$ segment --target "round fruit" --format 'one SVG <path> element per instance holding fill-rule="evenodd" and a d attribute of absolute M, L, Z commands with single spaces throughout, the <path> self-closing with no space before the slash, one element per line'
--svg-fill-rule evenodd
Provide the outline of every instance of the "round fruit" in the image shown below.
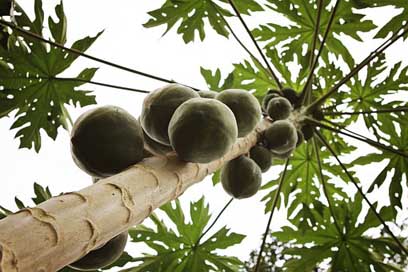
<path fill-rule="evenodd" d="M 297 92 L 294 90 L 290 88 L 283 88 L 282 91 L 283 96 L 290 101 L 292 105 L 296 108 L 297 108 L 300 106 L 301 100 Z"/>
<path fill-rule="evenodd" d="M 281 97 L 278 93 L 272 92 L 267 94 L 266 94 L 262 101 L 262 109 L 265 111 L 267 111 L 267 107 L 268 103 L 271 99 Z"/>
<path fill-rule="evenodd" d="M 312 138 L 314 134 L 314 127 L 311 125 L 304 125 L 303 127 L 302 125 L 301 131 L 304 137 L 304 140 L 308 141 L 308 140 Z"/>
<path fill-rule="evenodd" d="M 289 100 L 283 97 L 275 97 L 277 98 L 272 98 L 268 103 L 267 108 L 267 112 L 270 117 L 274 120 L 280 120 L 287 119 L 290 115 L 293 110 L 293 108 Z"/>
<path fill-rule="evenodd" d="M 324 115 L 321 109 L 317 108 L 319 109 L 314 110 L 312 113 L 312 117 L 317 120 L 322 120 L 324 119 Z"/>
<path fill-rule="evenodd" d="M 279 120 L 272 123 L 270 127 L 265 131 L 264 136 L 266 140 L 267 144 L 267 148 L 276 153 L 282 154 L 287 152 L 295 147 L 298 139 L 297 131 L 294 125 L 290 122 L 286 120 Z"/>
<path fill-rule="evenodd" d="M 298 142 L 297 140 L 296 147 L 302 144 L 305 139 L 304 138 L 303 133 L 299 130 L 297 130 Z"/>
<path fill-rule="evenodd" d="M 167 145 L 162 144 L 152 139 L 143 131 L 144 138 L 144 142 L 146 150 L 155 155 L 160 156 L 164 156 L 173 151 L 172 147 Z"/>
<path fill-rule="evenodd" d="M 143 104 L 142 112 L 140 117 L 141 125 L 148 136 L 152 139 L 162 144 L 169 145 L 170 143 L 168 135 L 168 128 L 169 122 L 174 112 L 181 104 L 189 99 L 199 97 L 199 95 L 191 88 L 177 84 L 169 84 L 152 92 L 144 99 Z"/>
<path fill-rule="evenodd" d="M 202 91 L 198 91 L 199 96 L 203 98 L 215 98 L 218 94 L 218 92 L 207 90 L 200 90 Z"/>
<path fill-rule="evenodd" d="M 80 259 L 73 263 L 68 266 L 81 271 L 92 271 L 100 269 L 109 265 L 116 261 L 122 254 L 125 248 L 128 237 L 128 233 L 127 231 L 120 234 L 109 241 L 101 247 L 97 249 L 91 251 L 86 255 Z"/>
<path fill-rule="evenodd" d="M 276 159 L 285 160 L 290 157 L 291 154 L 293 153 L 294 149 L 292 149 L 284 153 L 282 153 L 282 154 L 271 151 L 272 155 L 272 158 Z"/>
<path fill-rule="evenodd" d="M 237 89 L 229 89 L 224 91 L 217 95 L 216 99 L 222 102 L 230 108 L 234 114 L 237 123 L 238 129 L 238 137 L 243 137 L 250 133 L 253 130 L 260 120 L 261 116 L 261 109 L 258 101 L 253 95 L 246 91 Z"/>
<path fill-rule="evenodd" d="M 105 177 L 113 175 L 142 160 L 143 158 L 143 134 L 139 122 L 135 118 L 122 108 L 114 106 L 103 106 L 88 111 L 81 115 L 76 121 L 73 126 L 71 134 L 71 152 L 75 163 L 83 170 L 92 176 Z"/>
<path fill-rule="evenodd" d="M 261 170 L 257 164 L 253 160 L 249 158 L 244 156 L 239 157 L 230 161 L 222 168 L 221 173 L 221 182 L 224 189 L 228 194 L 235 198 L 240 199 L 247 198 L 253 196 L 259 190 L 261 183 L 262 178 L 261 175 Z"/>
<path fill-rule="evenodd" d="M 250 158 L 258 165 L 262 172 L 265 172 L 271 167 L 272 163 L 272 154 L 268 149 L 264 147 L 259 145 L 256 145 L 250 149 Z"/>
<path fill-rule="evenodd" d="M 216 159 L 220 158 L 227 153 L 235 142 L 237 138 L 238 131 L 236 121 L 233 112 L 225 105 L 219 101 L 214 99 L 200 98 L 194 98 L 185 102 L 175 111 L 173 116 L 170 121 L 168 132 L 172 146 L 178 155 L 180 159 L 190 162 L 207 163 Z"/>

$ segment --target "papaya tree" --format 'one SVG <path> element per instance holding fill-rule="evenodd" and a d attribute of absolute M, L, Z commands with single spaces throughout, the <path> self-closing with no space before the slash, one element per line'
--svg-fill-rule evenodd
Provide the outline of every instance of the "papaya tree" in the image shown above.
<path fill-rule="evenodd" d="M 0 118 L 11 120 L 19 148 L 41 153 L 42 143 L 63 133 L 69 135 L 72 158 L 76 165 L 88 175 L 92 185 L 72 192 L 56 192 L 35 182 L 33 204 L 14 198 L 18 211 L 0 205 L 0 271 L 238 271 L 404 271 L 408 258 L 406 224 L 400 222 L 407 212 L 406 195 L 408 164 L 407 104 L 408 76 L 407 50 L 400 52 L 397 60 L 391 60 L 387 53 L 398 45 L 405 49 L 408 35 L 408 2 L 396 0 L 240 0 L 165 0 L 148 12 L 143 31 L 153 32 L 164 27 L 164 35 L 183 40 L 180 52 L 194 44 L 204 47 L 213 36 L 241 49 L 240 61 L 216 67 L 193 67 L 205 83 L 201 89 L 187 77 L 176 80 L 138 67 L 133 68 L 88 52 L 105 34 L 101 31 L 72 42 L 67 37 L 70 22 L 62 1 L 52 10 L 47 10 L 42 0 L 35 0 L 32 6 L 12 0 L 0 0 Z M 259 245 L 245 261 L 227 252 L 230 247 L 239 246 L 248 233 L 238 233 L 226 226 L 213 230 L 234 203 L 257 194 L 262 196 L 261 204 L 268 220 Z M 221 187 L 231 197 L 214 218 L 204 195 L 184 210 L 179 197 L 208 176 L 217 189 Z M 135 100 L 142 108 L 141 116 L 132 116 L 131 109 L 97 104 L 99 88 L 129 91 L 144 97 Z M 101 82 L 94 77 L 107 67 L 157 82 L 152 89 L 114 84 L 105 76 Z M 273 226 L 277 209 L 287 212 L 286 225 L 277 230 Z M 71 67 L 84 60 L 90 65 L 73 75 Z M 148 249 L 145 253 L 135 252 L 125 245 L 140 245 Z M 75 106 L 82 114 L 74 121 L 71 116 Z M 355 48 L 374 48 L 361 56 Z M 386 21 L 382 15 L 391 10 L 393 17 Z M 4 137 L 11 137 L 11 131 L 3 131 Z M 132 32 L 132 26 L 124 26 L 127 32 Z M 370 172 L 376 172 L 372 179 L 368 178 Z M 173 72 L 178 64 L 171 63 Z"/>

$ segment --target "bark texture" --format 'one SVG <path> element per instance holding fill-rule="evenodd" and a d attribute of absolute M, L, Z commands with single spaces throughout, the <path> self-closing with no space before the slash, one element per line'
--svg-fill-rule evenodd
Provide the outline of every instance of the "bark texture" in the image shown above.
<path fill-rule="evenodd" d="M 178 197 L 190 186 L 204 179 L 207 175 L 216 171 L 226 162 L 242 154 L 248 153 L 250 148 L 254 145 L 264 129 L 269 126 L 269 122 L 264 119 L 254 131 L 244 138 L 239 138 L 228 153 L 222 158 L 207 164 L 202 164 L 182 162 L 176 156 L 166 157 L 152 157 L 145 160 L 116 175 L 102 180 L 77 192 L 67 193 L 53 198 L 35 207 L 22 210 L 0 221 L 0 272 L 41 272 L 56 271 L 73 262 L 86 254 L 91 250 L 103 244 L 115 236 L 133 226 L 142 222 L 153 210 Z"/>

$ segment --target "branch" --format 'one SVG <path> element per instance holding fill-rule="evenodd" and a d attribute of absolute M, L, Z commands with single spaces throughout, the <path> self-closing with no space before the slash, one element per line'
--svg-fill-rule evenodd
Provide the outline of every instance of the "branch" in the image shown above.
<path fill-rule="evenodd" d="M 389 47 L 402 37 L 404 37 L 408 32 L 408 24 L 404 25 L 406 26 L 401 26 L 395 33 L 395 34 L 378 47 L 377 49 L 372 52 L 359 64 L 352 69 L 348 75 L 347 75 L 334 86 L 328 92 L 322 96 L 317 100 L 316 100 L 306 108 L 306 112 L 311 112 L 314 108 L 318 106 L 334 93 L 349 80 L 355 75 L 363 68 L 379 55 L 382 53 Z M 400 34 L 396 34 L 399 32 L 401 32 Z"/>
<path fill-rule="evenodd" d="M 260 251 L 258 255 L 257 261 L 254 272 L 258 272 L 258 270 L 260 266 L 263 251 L 265 246 L 266 240 L 270 227 L 275 208 L 276 208 L 278 200 L 279 199 L 281 190 L 286 173 L 289 163 L 289 159 L 287 159 L 285 164 L 284 169 L 280 178 L 277 190 L 274 197 L 272 206 L 266 228 L 264 233 L 263 240 L 261 246 Z"/>
<path fill-rule="evenodd" d="M 321 134 L 320 132 L 316 131 L 315 131 L 317 136 L 320 140 L 327 148 L 334 157 L 341 167 L 346 174 L 367 203 L 372 211 L 383 226 L 385 230 L 392 238 L 397 244 L 400 249 L 408 256 L 408 251 L 403 245 L 399 239 L 395 236 L 386 223 L 382 218 L 373 205 L 366 196 L 365 194 L 357 183 L 353 176 L 352 176 L 344 165 L 340 160 L 333 149 L 332 148 L 327 142 Z"/>
<path fill-rule="evenodd" d="M 351 115 L 370 114 L 392 113 L 401 112 L 408 112 L 408 107 L 398 107 L 396 108 L 386 109 L 376 110 L 372 110 L 353 112 L 323 112 L 323 115 L 330 116 L 334 116 Z"/>
<path fill-rule="evenodd" d="M 344 131 L 328 126 L 320 122 L 310 118 L 306 118 L 307 121 L 319 127 L 347 136 L 365 143 L 380 149 L 383 150 L 408 158 L 408 154 L 405 152 L 401 150 L 396 149 L 390 146 L 387 146 L 378 142 L 372 140 L 366 137 L 346 129 L 344 127 L 342 128 Z M 344 132 L 348 131 L 351 133 Z"/>
<path fill-rule="evenodd" d="M 270 73 L 274 79 L 279 89 L 282 89 L 282 85 L 279 80 L 279 79 L 276 74 L 275 74 L 266 57 L 262 50 L 259 46 L 247 25 L 243 19 L 239 11 L 233 1 L 234 0 L 228 0 L 234 11 L 244 27 L 257 49 L 266 65 Z"/>
<path fill-rule="evenodd" d="M 161 81 L 168 83 L 178 83 L 173 80 L 166 79 L 161 77 L 142 72 L 137 70 L 120 65 L 109 61 L 105 60 L 92 56 L 73 48 L 69 48 L 65 46 L 55 42 L 46 39 L 39 35 L 26 30 L 12 23 L 6 21 L 0 18 L 0 25 L 7 26 L 17 32 L 21 34 L 49 44 L 56 47 L 64 50 L 70 53 L 84 57 L 100 63 L 133 73 L 146 77 Z M 183 84 L 182 85 L 192 88 L 197 91 L 200 89 Z"/>
<path fill-rule="evenodd" d="M 96 183 L 79 191 L 65 194 L 55 197 L 33 208 L 27 208 L 0 220 L 0 271 L 14 272 L 21 271 L 56 271 L 82 257 L 91 250 L 100 246 L 115 236 L 133 226 L 142 222 L 156 208 L 178 197 L 188 188 L 222 167 L 224 163 L 248 152 L 254 146 L 265 129 L 270 126 L 270 121 L 264 119 L 254 131 L 244 138 L 239 138 L 228 153 L 224 157 L 206 164 L 191 163 L 178 160 L 176 156 L 166 157 L 154 157 L 148 158 L 120 173 L 111 177 L 103 179 Z"/>

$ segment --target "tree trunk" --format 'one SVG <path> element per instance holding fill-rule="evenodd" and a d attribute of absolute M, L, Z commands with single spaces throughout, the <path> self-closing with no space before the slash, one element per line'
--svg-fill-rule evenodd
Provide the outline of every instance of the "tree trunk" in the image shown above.
<path fill-rule="evenodd" d="M 216 171 L 227 161 L 247 152 L 257 141 L 262 131 L 270 124 L 264 119 L 254 131 L 244 138 L 239 138 L 229 152 L 222 158 L 207 164 L 188 163 L 178 160 L 176 156 L 165 158 L 154 157 L 146 159 L 122 172 L 76 192 L 67 193 L 53 198 L 33 208 L 27 208 L 7 217 L 0 221 L 0 272 L 15 272 L 20 271 L 41 272 L 56 271 L 73 262 L 83 256 L 91 250 L 103 244 L 115 236 L 133 226 L 142 222 L 153 210 L 178 197 L 190 186 L 204 179 L 207 175 Z"/>

